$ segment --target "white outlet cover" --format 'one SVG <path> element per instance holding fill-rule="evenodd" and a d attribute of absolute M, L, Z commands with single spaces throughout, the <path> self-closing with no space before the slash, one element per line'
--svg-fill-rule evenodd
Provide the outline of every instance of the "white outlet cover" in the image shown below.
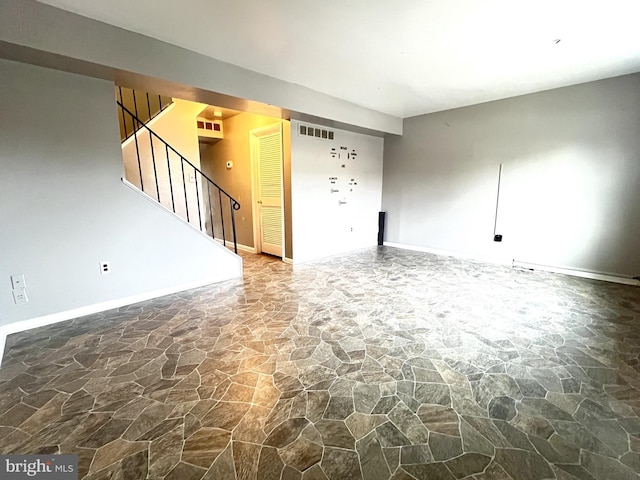
<path fill-rule="evenodd" d="M 13 291 L 13 295 L 15 304 L 23 304 L 28 302 L 28 299 L 25 288 L 19 288 L 21 289 L 16 289 Z"/>
<path fill-rule="evenodd" d="M 103 275 L 111 273 L 110 261 L 101 261 L 100 264 L 100 271 Z"/>

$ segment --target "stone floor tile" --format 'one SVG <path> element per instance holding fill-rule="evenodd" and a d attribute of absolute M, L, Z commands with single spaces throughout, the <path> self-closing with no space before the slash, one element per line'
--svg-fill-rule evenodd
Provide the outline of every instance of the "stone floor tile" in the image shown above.
<path fill-rule="evenodd" d="M 580 465 L 568 464 L 555 464 L 554 469 L 556 472 L 556 476 L 562 480 L 567 477 L 570 480 L 576 479 L 581 480 L 597 480 Z"/>
<path fill-rule="evenodd" d="M 358 454 L 363 478 L 369 480 L 387 480 L 391 473 L 384 455 L 382 448 L 375 432 L 371 432 L 367 436 L 356 442 L 356 450 Z"/>
<path fill-rule="evenodd" d="M 540 480 L 554 477 L 553 471 L 547 462 L 539 455 L 525 450 L 496 448 L 495 460 L 512 478 L 520 480 Z"/>
<path fill-rule="evenodd" d="M 499 396 L 491 399 L 488 406 L 489 415 L 491 418 L 509 421 L 513 419 L 516 415 L 515 400 L 512 398 L 504 396 Z"/>
<path fill-rule="evenodd" d="M 469 480 L 571 479 L 636 478 L 640 454 L 640 297 L 637 288 L 538 272 L 522 272 L 504 267 L 382 247 L 292 267 L 268 256 L 244 255 L 244 277 L 9 336 L 0 375 L 0 453 L 79 453 L 81 478 L 122 480 L 135 477 L 179 479 L 276 479 L 285 480 L 351 478 L 375 479 L 458 478 Z"/>
<path fill-rule="evenodd" d="M 431 433 L 429 436 L 429 447 L 435 461 L 439 461 L 448 460 L 458 456 L 463 453 L 461 438 L 435 433 Z"/>
<path fill-rule="evenodd" d="M 207 469 L 209 468 L 218 456 L 227 446 L 231 438 L 230 432 L 224 430 L 213 428 L 202 428 L 186 439 L 183 447 L 182 460 L 188 463 Z"/>
<path fill-rule="evenodd" d="M 262 447 L 255 444 L 236 441 L 232 441 L 232 450 L 236 476 L 237 480 L 256 480 L 258 468 L 260 451 Z"/>
<path fill-rule="evenodd" d="M 483 472 L 491 461 L 491 457 L 475 453 L 468 453 L 448 461 L 445 463 L 447 467 L 453 474 L 458 479 L 466 477 L 474 474 Z"/>
<path fill-rule="evenodd" d="M 428 430 L 434 432 L 454 436 L 460 436 L 459 422 L 459 418 L 456 412 L 453 408 L 445 407 L 437 405 L 422 405 L 417 412 L 417 415 Z"/>
<path fill-rule="evenodd" d="M 234 461 L 231 444 L 229 444 L 223 452 L 219 455 L 210 468 L 202 478 L 205 480 L 236 480 Z"/>
<path fill-rule="evenodd" d="M 443 480 L 455 480 L 456 478 L 446 466 L 444 463 L 429 463 L 431 464 L 409 465 L 403 466 L 402 468 L 416 479 Z"/>
<path fill-rule="evenodd" d="M 354 411 L 353 398 L 349 397 L 337 397 L 331 396 L 327 406 L 323 415 L 323 418 L 330 419 L 344 420 Z"/>
<path fill-rule="evenodd" d="M 281 480 L 282 471 L 285 465 L 279 455 L 276 449 L 272 447 L 262 447 L 259 458 L 257 474 L 257 478 L 261 480 Z"/>
<path fill-rule="evenodd" d="M 321 466 L 324 472 L 330 480 L 341 480 L 343 479 L 358 480 L 363 478 L 360 466 L 358 455 L 354 450 L 346 450 L 329 447 L 325 447 L 325 451 L 322 459 Z"/>
<path fill-rule="evenodd" d="M 328 480 L 328 477 L 319 465 L 314 465 L 314 466 L 305 471 L 301 476 L 302 480 Z M 286 469 L 283 471 L 282 480 L 288 479 L 301 478 L 294 475 L 297 475 L 297 471 L 292 468 Z"/>
<path fill-rule="evenodd" d="M 430 463 L 434 460 L 428 445 L 424 444 L 425 445 L 415 445 L 405 446 L 401 447 L 400 463 L 404 465 L 414 464 L 421 464 Z"/>
<path fill-rule="evenodd" d="M 319 462 L 321 460 L 323 453 L 323 447 L 303 437 L 300 437 L 292 443 L 278 450 L 279 451 L 280 456 L 284 462 L 302 472 Z"/>
<path fill-rule="evenodd" d="M 616 479 L 625 480 L 637 479 L 638 475 L 628 466 L 622 463 L 617 460 L 599 455 L 583 450 L 581 453 L 581 465 L 598 480 Z"/>
<path fill-rule="evenodd" d="M 165 478 L 165 480 L 199 480 L 203 477 L 207 470 L 181 462 L 177 464 Z"/>
<path fill-rule="evenodd" d="M 493 460 L 492 460 L 483 473 L 477 474 L 473 476 L 474 480 L 514 480 L 502 467 Z"/>
<path fill-rule="evenodd" d="M 263 444 L 281 448 L 287 446 L 297 438 L 298 438 L 303 429 L 308 425 L 309 421 L 305 418 L 294 418 L 286 421 L 277 426 L 269 435 L 265 440 Z"/>
<path fill-rule="evenodd" d="M 102 447 L 97 450 L 90 468 L 90 472 L 97 472 L 110 465 L 117 462 L 126 457 L 141 451 L 147 450 L 149 446 L 147 442 L 130 442 L 122 439 L 118 439 Z"/>
<path fill-rule="evenodd" d="M 409 475 L 406 471 L 402 469 L 398 469 L 391 477 L 390 480 L 415 480 L 416 477 Z"/>
<path fill-rule="evenodd" d="M 250 405 L 246 403 L 226 402 L 221 401 L 204 416 L 201 421 L 203 427 L 215 427 L 224 429 L 229 431 L 236 427 L 249 409 Z"/>
<path fill-rule="evenodd" d="M 355 440 L 344 421 L 332 420 L 323 419 L 314 424 L 320 433 L 325 446 L 332 446 L 347 449 L 355 449 Z"/>
<path fill-rule="evenodd" d="M 375 428 L 387 421 L 387 417 L 383 415 L 367 415 L 355 412 L 345 420 L 345 423 L 356 440 L 359 440 L 368 434 Z"/>
<path fill-rule="evenodd" d="M 392 422 L 386 422 L 375 429 L 380 443 L 383 447 L 397 447 L 405 445 L 409 445 L 412 443 Z"/>

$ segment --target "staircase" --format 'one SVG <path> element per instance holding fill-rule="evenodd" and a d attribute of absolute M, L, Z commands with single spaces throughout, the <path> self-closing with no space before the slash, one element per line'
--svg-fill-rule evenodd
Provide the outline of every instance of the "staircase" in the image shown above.
<path fill-rule="evenodd" d="M 147 123 L 168 107 L 171 102 L 162 97 L 133 91 L 129 96 L 125 89 L 118 87 L 116 98 L 118 107 L 123 150 L 131 141 L 135 149 L 134 161 L 125 162 L 125 175 L 128 182 L 196 228 L 210 237 L 219 241 L 225 246 L 233 244 L 233 250 L 237 255 L 237 246 L 235 212 L 240 209 L 240 204 L 199 169 L 150 128 Z M 145 100 L 142 104 L 144 110 L 138 105 L 141 98 Z M 128 107 L 122 100 L 131 99 Z M 133 104 L 134 112 L 129 108 Z"/>

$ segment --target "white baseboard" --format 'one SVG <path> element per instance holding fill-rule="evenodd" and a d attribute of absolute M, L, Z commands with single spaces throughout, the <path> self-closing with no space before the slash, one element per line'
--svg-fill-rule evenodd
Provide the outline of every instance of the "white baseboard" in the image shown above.
<path fill-rule="evenodd" d="M 354 253 L 360 251 L 367 250 L 376 246 L 377 246 L 377 243 L 373 243 L 369 245 L 364 245 L 358 246 L 350 250 L 339 251 L 332 253 L 322 254 L 318 257 L 304 258 L 302 260 L 294 259 L 288 259 L 291 263 L 295 265 L 299 265 L 322 260 L 343 255 Z"/>
<path fill-rule="evenodd" d="M 514 259 L 506 260 L 477 256 L 444 250 L 387 242 L 383 245 L 397 248 L 423 252 L 463 259 L 472 260 L 501 265 L 509 266 L 513 268 L 521 268 L 544 271 L 568 275 L 629 285 L 640 286 L 640 281 L 612 273 L 582 270 L 573 268 L 542 265 L 519 261 Z"/>
<path fill-rule="evenodd" d="M 282 260 L 284 263 L 288 264 L 293 265 L 293 259 L 287 257 L 283 257 Z"/>
<path fill-rule="evenodd" d="M 629 277 L 625 277 L 610 273 L 594 271 L 582 270 L 566 267 L 560 267 L 543 265 L 526 262 L 518 261 L 514 259 L 512 265 L 515 268 L 521 268 L 544 271 L 563 274 L 573 276 L 617 283 L 636 286 L 640 286 L 640 281 L 634 279 Z"/>
<path fill-rule="evenodd" d="M 3 325 L 0 325 L 0 366 L 1 366 L 7 336 L 12 334 L 45 326 L 64 321 L 113 309 L 164 296 L 240 277 L 232 276 L 226 278 L 211 278 L 178 285 L 143 293 L 102 302 L 48 315 L 33 318 Z"/>
<path fill-rule="evenodd" d="M 237 243 L 237 248 L 239 251 L 243 251 L 249 253 L 256 254 L 257 252 L 255 247 L 252 247 Z M 231 249 L 232 249 L 233 245 L 233 241 L 227 241 L 226 244 L 227 242 L 226 248 Z M 215 237 L 215 241 L 219 244 L 224 246 L 223 244 L 223 240 Z"/>

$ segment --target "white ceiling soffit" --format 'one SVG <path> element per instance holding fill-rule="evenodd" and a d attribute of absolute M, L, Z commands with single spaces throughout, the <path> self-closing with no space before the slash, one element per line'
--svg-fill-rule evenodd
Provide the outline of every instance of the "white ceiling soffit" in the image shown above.
<path fill-rule="evenodd" d="M 158 39 L 230 63 L 300 85 L 385 113 L 406 117 L 640 71 L 640 0 L 628 0 L 268 0 L 42 0 L 48 4 Z"/>

